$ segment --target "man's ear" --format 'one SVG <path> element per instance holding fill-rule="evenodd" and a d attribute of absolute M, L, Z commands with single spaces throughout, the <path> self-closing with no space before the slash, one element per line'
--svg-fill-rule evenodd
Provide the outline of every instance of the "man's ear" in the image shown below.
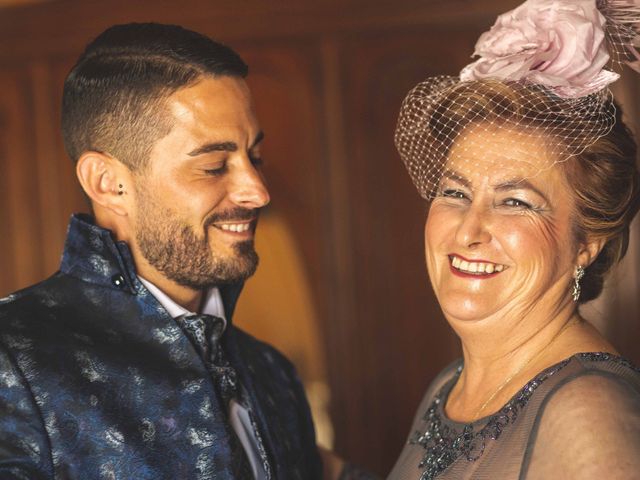
<path fill-rule="evenodd" d="M 106 154 L 93 151 L 87 151 L 81 155 L 76 164 L 76 174 L 83 189 L 95 206 L 100 206 L 120 216 L 127 216 L 129 211 L 129 205 L 127 189 L 132 187 L 132 177 L 130 169 L 116 159 Z"/>
<path fill-rule="evenodd" d="M 581 244 L 580 249 L 578 253 L 577 264 L 583 267 L 583 268 L 587 268 L 597 257 L 606 243 L 606 239 L 602 238 L 595 239 L 589 239 L 585 242 Z"/>

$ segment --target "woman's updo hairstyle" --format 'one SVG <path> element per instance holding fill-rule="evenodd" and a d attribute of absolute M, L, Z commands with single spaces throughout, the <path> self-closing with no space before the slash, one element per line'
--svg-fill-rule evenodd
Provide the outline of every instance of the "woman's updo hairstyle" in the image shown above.
<path fill-rule="evenodd" d="M 622 110 L 616 105 L 616 121 L 611 131 L 591 145 L 579 155 L 562 164 L 568 184 L 572 191 L 576 202 L 575 223 L 576 234 L 579 241 L 589 239 L 601 239 L 606 242 L 599 255 L 586 269 L 585 274 L 581 282 L 581 294 L 578 303 L 585 303 L 598 297 L 601 293 L 606 275 L 625 255 L 629 244 L 630 224 L 640 208 L 640 176 L 637 165 L 637 145 L 628 127 L 622 122 Z"/>

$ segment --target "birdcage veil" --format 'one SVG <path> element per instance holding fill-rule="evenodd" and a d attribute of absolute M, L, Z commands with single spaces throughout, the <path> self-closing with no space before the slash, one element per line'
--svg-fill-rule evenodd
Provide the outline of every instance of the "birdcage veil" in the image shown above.
<path fill-rule="evenodd" d="M 623 0 L 528 0 L 516 9 L 499 16 L 493 27 L 479 38 L 474 54 L 478 59 L 463 69 L 459 76 L 440 76 L 429 78 L 412 89 L 403 101 L 395 134 L 396 146 L 420 195 L 426 199 L 434 198 L 443 174 L 451 163 L 454 150 L 457 167 L 473 161 L 473 168 L 500 168 L 503 172 L 515 167 L 509 152 L 519 152 L 518 159 L 527 158 L 523 153 L 536 157 L 543 150 L 546 168 L 579 154 L 612 129 L 616 116 L 615 106 L 608 86 L 618 78 L 620 65 L 625 62 L 635 69 L 640 65 L 637 46 L 640 5 Z M 498 155 L 490 147 L 491 137 L 506 129 L 510 132 L 509 142 Z M 480 132 L 483 139 L 474 141 L 469 132 Z M 535 138 L 535 148 L 530 148 L 531 138 Z"/>

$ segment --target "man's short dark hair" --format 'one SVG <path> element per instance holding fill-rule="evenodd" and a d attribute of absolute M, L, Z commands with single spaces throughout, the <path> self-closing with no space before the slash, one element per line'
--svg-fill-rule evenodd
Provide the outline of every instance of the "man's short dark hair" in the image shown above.
<path fill-rule="evenodd" d="M 204 75 L 246 77 L 249 68 L 235 51 L 203 35 L 178 26 L 149 23 L 133 23 L 110 27 L 89 44 L 68 76 L 64 85 L 62 112 L 62 129 L 66 150 L 75 163 L 85 151 L 96 151 L 112 155 L 134 170 L 145 166 L 154 142 L 170 132 L 172 126 L 165 113 L 163 101 L 177 90 L 196 82 Z"/>

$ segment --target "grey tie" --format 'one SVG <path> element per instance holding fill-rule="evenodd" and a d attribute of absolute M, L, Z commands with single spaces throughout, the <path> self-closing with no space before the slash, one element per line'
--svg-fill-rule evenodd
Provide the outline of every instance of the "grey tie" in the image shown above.
<path fill-rule="evenodd" d="M 240 402 L 237 376 L 236 371 L 229 363 L 220 344 L 220 339 L 225 330 L 226 322 L 222 318 L 205 314 L 186 314 L 176 318 L 177 322 L 189 338 L 203 360 L 214 381 L 216 387 L 225 404 L 225 411 L 228 406 L 230 400 L 235 399 Z M 230 427 L 230 441 L 232 468 L 235 478 L 242 480 L 254 480 L 252 469 L 243 447 L 234 431 Z"/>
<path fill-rule="evenodd" d="M 232 399 L 239 399 L 237 375 L 235 370 L 229 363 L 220 344 L 220 340 L 226 325 L 225 320 L 216 316 L 205 314 L 185 314 L 175 319 L 189 337 L 213 378 L 214 382 L 226 405 Z"/>

